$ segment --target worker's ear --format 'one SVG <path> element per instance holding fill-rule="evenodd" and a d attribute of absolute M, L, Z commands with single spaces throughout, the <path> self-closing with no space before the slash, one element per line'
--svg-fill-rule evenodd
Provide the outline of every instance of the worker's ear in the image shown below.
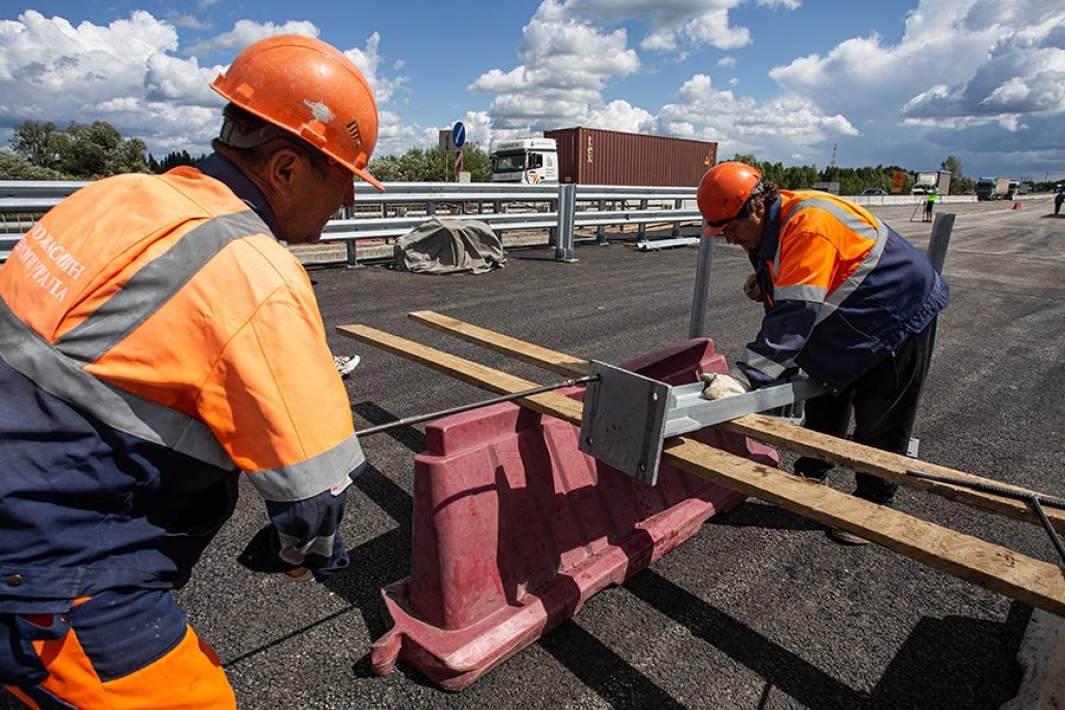
<path fill-rule="evenodd" d="M 766 206 L 764 199 L 754 199 L 750 207 L 752 214 L 759 222 L 764 215 Z"/>
<path fill-rule="evenodd" d="M 290 195 L 296 190 L 296 186 L 300 173 L 305 167 L 299 152 L 293 148 L 283 145 L 273 152 L 267 162 L 262 177 L 268 184 L 275 195 Z"/>

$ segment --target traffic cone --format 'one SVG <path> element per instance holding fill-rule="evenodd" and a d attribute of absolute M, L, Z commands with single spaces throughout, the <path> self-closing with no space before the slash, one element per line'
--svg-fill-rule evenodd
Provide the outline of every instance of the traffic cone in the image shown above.
<path fill-rule="evenodd" d="M 1013 209 L 1015 210 L 1022 209 L 1022 205 L 1020 201 L 1015 201 L 1012 208 Z"/>

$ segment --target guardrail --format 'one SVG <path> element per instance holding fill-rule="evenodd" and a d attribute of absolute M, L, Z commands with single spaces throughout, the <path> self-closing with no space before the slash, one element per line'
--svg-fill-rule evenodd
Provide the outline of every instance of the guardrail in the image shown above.
<path fill-rule="evenodd" d="M 642 239 L 649 223 L 673 224 L 672 233 L 676 236 L 682 223 L 700 222 L 698 210 L 685 207 L 685 201 L 694 201 L 695 187 L 644 187 L 581 185 L 531 185 L 499 183 L 385 183 L 386 192 L 381 193 L 364 183 L 356 183 L 356 208 L 342 219 L 331 220 L 323 230 L 322 242 L 344 242 L 347 246 L 346 262 L 355 263 L 358 259 L 357 242 L 399 237 L 436 215 L 452 219 L 485 221 L 497 232 L 547 230 L 559 260 L 572 260 L 574 229 L 595 226 L 597 240 L 604 240 L 604 226 L 638 225 L 637 237 Z M 14 245 L 35 219 L 87 182 L 0 181 L 0 214 L 13 229 L 0 236 L 0 260 L 6 259 Z M 636 202 L 636 209 L 627 209 L 630 202 Z M 367 207 L 375 208 L 367 215 Z"/>
<path fill-rule="evenodd" d="M 556 246 L 555 257 L 561 261 L 574 261 L 573 247 L 576 229 L 596 227 L 595 240 L 605 240 L 604 227 L 637 224 L 636 238 L 642 240 L 650 223 L 672 224 L 672 237 L 679 236 L 681 224 L 702 221 L 693 204 L 696 194 L 695 187 L 606 186 L 600 185 L 529 185 L 510 183 L 386 183 L 384 194 L 361 182 L 356 184 L 356 208 L 342 219 L 331 220 L 323 230 L 322 242 L 341 242 L 347 245 L 346 262 L 357 263 L 359 241 L 396 238 L 435 216 L 446 216 L 451 219 L 484 221 L 497 232 L 547 230 L 549 244 Z M 0 261 L 5 260 L 16 242 L 38 217 L 87 182 L 76 181 L 0 181 L 0 230 Z M 885 195 L 881 196 L 850 196 L 846 199 L 866 206 L 923 204 L 924 195 Z M 942 204 L 976 202 L 975 196 L 942 196 Z M 1035 199 L 1046 195 L 1021 195 L 1015 199 Z M 634 201 L 635 209 L 627 208 Z"/>

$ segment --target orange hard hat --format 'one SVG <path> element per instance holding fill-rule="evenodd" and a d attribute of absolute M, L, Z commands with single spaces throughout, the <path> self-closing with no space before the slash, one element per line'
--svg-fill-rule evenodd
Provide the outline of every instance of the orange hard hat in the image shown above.
<path fill-rule="evenodd" d="M 711 168 L 702 178 L 697 193 L 697 202 L 699 210 L 706 221 L 703 232 L 707 236 L 713 236 L 722 232 L 723 226 L 715 226 L 736 216 L 751 195 L 755 193 L 761 181 L 761 172 L 757 169 L 740 162 L 729 161 L 720 163 Z"/>
<path fill-rule="evenodd" d="M 380 190 L 385 188 L 365 169 L 376 145 L 378 130 L 378 112 L 372 90 L 362 73 L 344 54 L 322 40 L 300 35 L 277 35 L 253 43 L 240 53 L 226 72 L 215 79 L 210 87 L 233 104 L 299 137 Z"/>

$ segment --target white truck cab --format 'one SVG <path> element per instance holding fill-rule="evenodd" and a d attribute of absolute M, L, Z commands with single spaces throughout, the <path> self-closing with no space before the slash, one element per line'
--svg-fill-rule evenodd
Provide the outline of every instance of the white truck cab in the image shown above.
<path fill-rule="evenodd" d="M 492 182 L 516 182 L 528 184 L 551 183 L 558 183 L 558 161 L 556 140 L 547 138 L 525 138 L 498 142 L 494 147 L 491 155 L 492 163 Z"/>

